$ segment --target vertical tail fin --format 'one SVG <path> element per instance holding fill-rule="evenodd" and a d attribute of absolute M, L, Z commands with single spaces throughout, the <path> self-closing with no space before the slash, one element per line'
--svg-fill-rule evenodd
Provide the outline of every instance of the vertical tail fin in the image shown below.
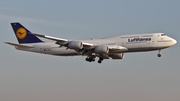
<path fill-rule="evenodd" d="M 19 23 L 17 22 L 15 23 L 11 23 L 11 25 L 13 29 L 17 39 L 19 43 L 31 43 L 44 42 L 42 41 L 37 37 L 29 33 L 31 33 L 31 32 Z"/>

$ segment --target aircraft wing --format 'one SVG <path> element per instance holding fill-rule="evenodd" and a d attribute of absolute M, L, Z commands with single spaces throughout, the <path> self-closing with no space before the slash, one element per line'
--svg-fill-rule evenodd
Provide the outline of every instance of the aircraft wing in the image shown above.
<path fill-rule="evenodd" d="M 70 40 L 59 38 L 54 37 L 45 35 L 34 33 L 30 33 L 36 36 L 48 39 L 60 42 L 68 42 Z"/>
<path fill-rule="evenodd" d="M 25 48 L 33 48 L 33 46 L 25 45 L 13 43 L 9 42 L 5 42 L 5 43 L 16 47 Z"/>
<path fill-rule="evenodd" d="M 72 41 L 66 39 L 54 37 L 40 34 L 34 33 L 30 33 L 36 36 L 48 39 L 55 41 L 57 42 L 55 43 L 63 46 L 65 46 L 70 42 Z M 93 47 L 94 45 L 90 43 L 88 43 L 82 42 L 83 47 Z"/>
<path fill-rule="evenodd" d="M 63 46 L 67 47 L 68 50 L 68 48 L 76 50 L 79 54 L 86 55 L 93 53 L 96 51 L 98 51 L 100 47 L 100 50 L 103 48 L 105 49 L 105 48 L 113 52 L 120 51 L 127 51 L 128 49 L 126 47 L 115 45 L 106 46 L 96 45 L 89 43 L 82 42 L 78 41 L 71 41 L 66 39 L 53 37 L 51 36 L 44 35 L 35 33 L 30 33 L 36 36 L 48 39 L 55 41 L 57 42 L 55 43 L 61 46 L 59 47 Z"/>

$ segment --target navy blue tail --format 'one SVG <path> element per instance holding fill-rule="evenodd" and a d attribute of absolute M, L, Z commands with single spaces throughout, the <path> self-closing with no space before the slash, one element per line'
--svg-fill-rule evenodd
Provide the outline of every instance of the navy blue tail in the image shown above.
<path fill-rule="evenodd" d="M 31 34 L 31 32 L 19 23 L 17 22 L 15 23 L 11 23 L 11 25 L 13 29 L 17 39 L 19 43 L 33 43 L 44 42 L 42 41 L 37 37 Z"/>

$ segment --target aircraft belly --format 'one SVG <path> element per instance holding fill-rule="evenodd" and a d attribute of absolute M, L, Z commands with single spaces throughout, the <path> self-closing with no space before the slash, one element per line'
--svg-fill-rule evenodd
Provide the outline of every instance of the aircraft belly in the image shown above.
<path fill-rule="evenodd" d="M 69 56 L 78 55 L 76 51 L 71 49 L 59 48 L 54 48 L 56 49 L 51 49 L 51 54 L 54 55 L 65 56 Z"/>
<path fill-rule="evenodd" d="M 153 51 L 162 49 L 167 48 L 169 47 L 142 47 L 140 48 L 128 48 L 128 51 L 125 52 L 140 52 Z"/>
<path fill-rule="evenodd" d="M 126 50 L 111 50 L 109 51 L 110 55 L 112 53 L 122 53 L 128 51 Z"/>

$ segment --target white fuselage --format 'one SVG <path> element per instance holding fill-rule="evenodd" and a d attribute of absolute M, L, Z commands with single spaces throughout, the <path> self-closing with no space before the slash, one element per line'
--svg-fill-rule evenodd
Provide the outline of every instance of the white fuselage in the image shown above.
<path fill-rule="evenodd" d="M 158 50 L 162 49 L 167 48 L 174 45 L 177 41 L 174 39 L 168 36 L 163 33 L 151 33 L 149 34 L 143 34 L 129 35 L 125 35 L 112 37 L 100 39 L 82 40 L 78 40 L 80 41 L 90 43 L 95 45 L 112 46 L 122 46 L 127 48 L 127 50 L 110 51 L 108 54 L 124 53 L 129 52 L 136 52 L 149 51 Z M 54 43 L 56 42 L 41 42 L 43 43 L 39 43 L 25 44 L 23 45 L 30 45 L 34 47 L 35 48 L 24 48 L 16 47 L 16 49 L 20 50 L 33 52 L 46 54 L 62 56 L 70 56 L 79 55 L 78 52 L 72 49 L 68 49 L 65 47 L 60 47 L 60 45 L 56 44 Z"/>

